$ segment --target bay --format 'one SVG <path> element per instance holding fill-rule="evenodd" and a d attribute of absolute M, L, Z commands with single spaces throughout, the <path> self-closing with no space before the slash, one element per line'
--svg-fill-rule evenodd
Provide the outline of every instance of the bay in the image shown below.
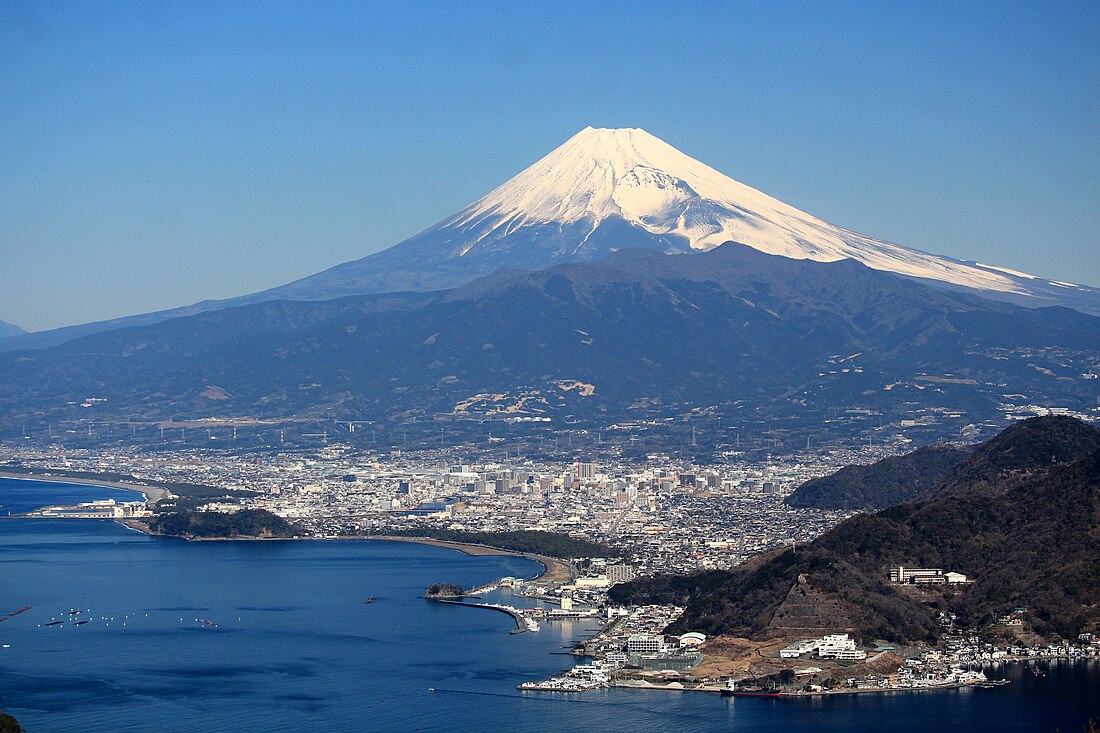
<path fill-rule="evenodd" d="M 470 556 L 442 548 L 391 542 L 317 541 L 192 542 L 146 536 L 113 522 L 96 520 L 4 519 L 0 521 L 0 616 L 28 605 L 31 609 L 0 624 L 0 692 L 0 709 L 15 715 L 30 733 L 90 731 L 591 731 L 595 730 L 766 731 L 801 729 L 832 731 L 1081 730 L 1089 715 L 1100 718 L 1100 664 L 1051 662 L 1048 677 L 1035 677 L 1016 664 L 991 673 L 1010 676 L 1012 683 L 1001 688 L 838 696 L 800 700 L 728 699 L 701 693 L 613 690 L 575 695 L 517 692 L 516 683 L 550 676 L 573 663 L 562 648 L 593 629 L 584 623 L 544 624 L 541 633 L 510 634 L 512 619 L 496 612 L 429 603 L 418 597 L 429 583 L 440 581 L 476 585 L 504 576 L 532 577 L 542 566 L 524 557 Z M 0 504 L 12 503 L 28 482 L 0 480 Z M 83 487 L 80 500 L 113 497 L 93 487 Z M 67 612 L 77 608 L 90 622 L 76 627 Z M 60 492 L 78 491 L 70 485 L 57 485 Z M 35 500 L 50 492 L 37 486 Z M 62 500 L 52 493 L 44 503 Z"/>
<path fill-rule="evenodd" d="M 139 501 L 143 498 L 140 492 L 101 486 L 30 479 L 17 479 L 0 477 L 0 517 L 29 512 L 40 507 L 51 504 L 68 505 L 98 500 L 113 499 L 117 501 Z"/>

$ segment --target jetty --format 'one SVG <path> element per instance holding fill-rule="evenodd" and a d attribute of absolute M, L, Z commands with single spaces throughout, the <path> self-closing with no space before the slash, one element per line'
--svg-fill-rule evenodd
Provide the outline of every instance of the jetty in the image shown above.
<path fill-rule="evenodd" d="M 478 608 L 486 608 L 507 614 L 513 618 L 517 625 L 517 629 L 511 633 L 522 633 L 527 631 L 536 632 L 540 630 L 538 622 L 524 614 L 522 610 L 514 607 L 501 604 L 479 603 L 454 599 L 436 598 L 434 602 Z"/>

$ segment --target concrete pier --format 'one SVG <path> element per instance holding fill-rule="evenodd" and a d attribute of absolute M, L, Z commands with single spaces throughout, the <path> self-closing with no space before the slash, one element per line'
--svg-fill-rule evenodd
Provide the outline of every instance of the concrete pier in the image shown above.
<path fill-rule="evenodd" d="M 510 615 L 517 624 L 517 633 L 528 631 L 528 626 L 527 621 L 524 616 L 519 610 L 512 607 L 495 604 L 479 603 L 475 603 L 466 601 L 445 599 L 434 599 L 437 603 L 442 603 L 495 610 Z"/>

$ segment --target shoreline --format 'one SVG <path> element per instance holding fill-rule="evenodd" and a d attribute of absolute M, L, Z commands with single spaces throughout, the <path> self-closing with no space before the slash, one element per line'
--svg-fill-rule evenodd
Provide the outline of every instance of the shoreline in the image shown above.
<path fill-rule="evenodd" d="M 1003 686 L 994 682 L 993 684 L 985 683 L 954 683 L 943 685 L 932 685 L 917 687 L 891 688 L 842 688 L 809 692 L 782 692 L 772 695 L 747 695 L 744 697 L 760 697 L 766 699 L 807 699 L 825 696 L 884 693 L 901 693 L 950 690 L 975 687 L 986 688 Z M 634 680 L 615 680 L 610 688 L 619 689 L 646 690 L 678 692 L 696 692 L 716 694 L 724 693 L 724 687 L 712 685 L 687 686 L 681 683 L 681 686 L 670 686 L 677 683 L 658 684 L 654 683 L 641 683 L 631 684 Z M 737 695 L 722 695 L 728 697 L 737 697 Z"/>
<path fill-rule="evenodd" d="M 0 478 L 13 480 L 34 481 L 45 483 L 56 483 L 69 484 L 134 491 L 143 495 L 146 502 L 154 504 L 170 496 L 170 491 L 158 486 L 125 482 L 117 482 L 36 472 L 18 473 L 7 471 L 0 471 Z"/>
<path fill-rule="evenodd" d="M 414 543 L 454 550 L 472 556 L 503 555 L 526 558 L 538 562 L 543 566 L 543 570 L 535 576 L 525 580 L 536 581 L 549 577 L 553 578 L 565 575 L 572 577 L 574 570 L 570 564 L 563 560 L 546 556 L 518 551 L 508 550 L 492 546 L 435 539 L 430 537 L 420 537 L 380 535 L 362 537 L 369 540 Z"/>
<path fill-rule="evenodd" d="M 538 562 L 543 568 L 538 574 L 525 580 L 532 582 L 564 575 L 571 578 L 576 571 L 571 564 L 559 559 L 525 552 L 508 550 L 486 545 L 440 540 L 428 537 L 414 537 L 383 535 L 356 535 L 325 537 L 187 537 L 151 532 L 143 521 L 132 519 L 114 520 L 130 529 L 154 537 L 169 537 L 190 542 L 229 541 L 378 541 L 411 543 L 437 547 L 457 551 L 470 556 L 504 556 L 521 557 Z"/>

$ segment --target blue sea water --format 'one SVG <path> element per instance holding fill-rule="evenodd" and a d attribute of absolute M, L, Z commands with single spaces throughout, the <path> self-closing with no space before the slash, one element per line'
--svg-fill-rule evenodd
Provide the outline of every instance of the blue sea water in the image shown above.
<path fill-rule="evenodd" d="M 516 683 L 547 677 L 572 664 L 563 647 L 593 628 L 582 623 L 544 625 L 541 633 L 510 634 L 512 619 L 496 612 L 429 603 L 418 597 L 429 583 L 441 581 L 475 585 L 506 575 L 532 576 L 541 569 L 533 560 L 496 556 L 471 557 L 445 549 L 403 543 L 331 541 L 196 542 L 146 536 L 106 520 L 0 519 L 0 616 L 27 605 L 32 609 L 0 623 L 0 686 L 0 709 L 15 715 L 30 733 L 106 731 L 678 731 L 977 731 L 1080 731 L 1090 716 L 1100 718 L 1100 664 L 1052 664 L 1048 677 L 1036 678 L 1017 665 L 1002 670 L 1013 682 L 1001 688 L 843 696 L 805 700 L 728 699 L 701 693 L 613 690 L 575 695 L 517 692 Z M 0 480 L 0 504 L 15 506 L 27 483 Z M 90 623 L 75 627 L 67 611 L 86 608 Z M 78 500 L 109 497 L 102 490 L 86 487 Z M 34 500 L 50 491 L 46 504 L 62 496 L 39 486 Z"/>

